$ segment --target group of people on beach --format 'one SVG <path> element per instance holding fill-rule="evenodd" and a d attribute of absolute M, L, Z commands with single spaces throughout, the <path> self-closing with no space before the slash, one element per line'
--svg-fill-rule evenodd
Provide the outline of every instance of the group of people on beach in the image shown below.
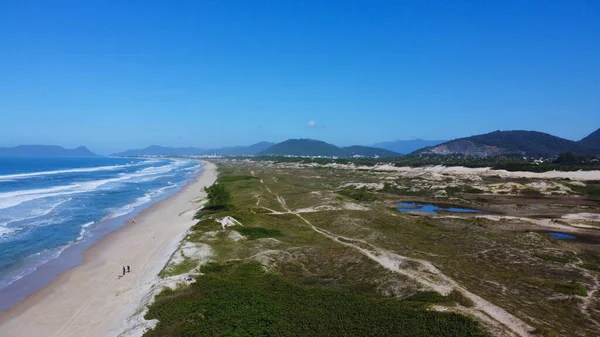
<path fill-rule="evenodd" d="M 123 266 L 122 273 L 122 275 L 120 275 L 119 274 L 118 279 L 120 279 L 126 275 L 124 274 L 131 272 L 130 266 L 128 264 L 127 266 Z"/>

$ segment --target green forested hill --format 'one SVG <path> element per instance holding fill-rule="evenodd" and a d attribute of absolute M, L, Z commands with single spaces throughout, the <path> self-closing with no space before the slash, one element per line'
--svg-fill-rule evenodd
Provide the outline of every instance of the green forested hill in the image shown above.
<path fill-rule="evenodd" d="M 349 157 L 354 156 L 376 157 L 394 157 L 401 156 L 397 153 L 383 149 L 361 146 L 339 147 L 322 141 L 310 139 L 290 139 L 274 145 L 261 153 L 263 155 L 282 155 L 305 156 Z"/>
<path fill-rule="evenodd" d="M 481 157 L 500 155 L 513 154 L 529 156 L 552 156 L 568 152 L 585 155 L 589 155 L 598 154 L 599 151 L 595 150 L 587 144 L 583 142 L 578 142 L 558 137 L 545 133 L 534 131 L 497 131 L 485 134 L 457 139 L 432 147 L 417 151 L 418 153 L 448 155 L 460 155 L 483 156 Z"/>

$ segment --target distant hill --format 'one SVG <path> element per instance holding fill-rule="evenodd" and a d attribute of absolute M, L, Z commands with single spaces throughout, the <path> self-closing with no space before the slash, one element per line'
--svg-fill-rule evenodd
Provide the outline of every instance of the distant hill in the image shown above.
<path fill-rule="evenodd" d="M 354 156 L 359 155 L 357 156 L 373 157 L 377 156 L 378 157 L 398 157 L 402 155 L 396 152 L 381 148 L 362 146 L 354 145 L 356 146 L 351 146 L 342 148 L 347 156 Z"/>
<path fill-rule="evenodd" d="M 490 133 L 457 139 L 417 151 L 416 153 L 425 154 L 448 155 L 462 155 L 486 157 L 490 156 L 505 155 L 544 156 L 552 156 L 567 152 L 589 155 L 590 154 L 598 154 L 587 145 L 558 137 L 545 133 L 534 131 L 496 131 Z"/>
<path fill-rule="evenodd" d="M 97 155 L 82 145 L 74 149 L 66 149 L 60 146 L 48 145 L 21 145 L 9 148 L 7 147 L 0 147 L 0 156 L 36 157 L 78 157 L 95 156 Z"/>
<path fill-rule="evenodd" d="M 290 139 L 274 145 L 268 149 L 258 154 L 264 155 L 284 155 L 307 156 L 347 157 L 354 156 L 377 157 L 395 157 L 400 156 L 400 154 L 383 149 L 361 146 L 339 147 L 322 141 L 310 139 Z"/>
<path fill-rule="evenodd" d="M 249 146 L 245 146 L 225 147 L 216 149 L 206 150 L 205 153 L 210 154 L 230 156 L 251 155 L 261 152 L 269 148 L 276 143 L 264 142 L 260 142 Z"/>
<path fill-rule="evenodd" d="M 600 153 L 600 127 L 599 129 L 595 131 L 586 137 L 580 140 L 578 143 L 584 146 L 592 149 Z"/>
<path fill-rule="evenodd" d="M 123 152 L 112 154 L 115 156 L 126 156 L 124 157 L 133 156 L 180 156 L 199 155 L 203 154 L 207 150 L 205 149 L 190 147 L 182 147 L 178 148 L 174 147 L 167 147 L 152 145 L 142 149 L 136 149 L 128 150 Z"/>
<path fill-rule="evenodd" d="M 261 142 L 248 146 L 226 147 L 214 149 L 209 149 L 190 147 L 166 147 L 153 145 L 142 149 L 135 149 L 113 154 L 115 156 L 123 156 L 127 157 L 134 156 L 189 156 L 212 155 L 220 155 L 224 156 L 231 155 L 251 155 L 263 151 L 275 144 L 273 143 L 265 142 Z"/>
<path fill-rule="evenodd" d="M 431 140 L 415 139 L 413 140 L 398 140 L 394 141 L 377 143 L 372 145 L 373 147 L 378 148 L 384 149 L 398 153 L 405 154 L 411 153 L 420 149 L 427 147 L 434 146 L 448 141 L 446 140 Z"/>

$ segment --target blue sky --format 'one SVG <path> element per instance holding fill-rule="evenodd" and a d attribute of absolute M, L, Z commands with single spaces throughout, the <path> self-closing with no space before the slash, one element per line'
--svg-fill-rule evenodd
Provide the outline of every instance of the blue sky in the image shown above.
<path fill-rule="evenodd" d="M 30 144 L 85 145 L 101 153 L 150 145 L 215 147 L 302 137 L 320 139 L 340 145 L 365 144 L 397 139 L 447 139 L 498 130 L 524 129 L 547 132 L 570 139 L 579 139 L 600 127 L 600 5 L 598 1 L 219 1 L 53 1 L 8 1 L 0 2 L 0 146 Z"/>

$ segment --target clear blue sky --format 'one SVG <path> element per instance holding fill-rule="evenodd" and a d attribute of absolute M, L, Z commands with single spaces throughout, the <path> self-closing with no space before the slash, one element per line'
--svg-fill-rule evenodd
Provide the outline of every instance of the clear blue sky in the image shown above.
<path fill-rule="evenodd" d="M 85 145 L 101 153 L 153 144 L 206 147 L 247 144 L 301 137 L 320 139 L 340 145 L 364 144 L 397 139 L 446 139 L 497 130 L 521 129 L 542 131 L 577 140 L 600 127 L 600 1 L 300 1 L 34 1 L 8 0 L 0 2 L 0 146 L 27 144 Z"/>

